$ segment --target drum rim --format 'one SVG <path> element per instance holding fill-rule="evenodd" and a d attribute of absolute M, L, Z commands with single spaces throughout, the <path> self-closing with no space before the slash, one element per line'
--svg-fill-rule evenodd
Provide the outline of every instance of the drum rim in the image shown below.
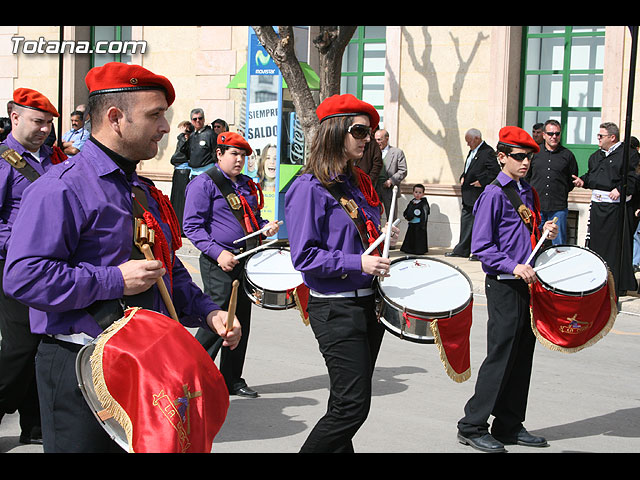
<path fill-rule="evenodd" d="M 400 256 L 391 261 L 391 265 L 405 260 L 418 259 L 427 260 L 442 263 L 454 269 L 466 279 L 469 285 L 470 295 L 466 302 L 461 306 L 455 309 L 444 312 L 427 312 L 410 309 L 402 306 L 389 298 L 383 291 L 380 285 L 378 277 L 375 278 L 375 289 L 386 303 L 400 311 L 409 313 L 419 318 L 426 320 L 449 318 L 465 310 L 473 300 L 474 296 L 473 288 L 473 284 L 469 276 L 461 269 L 457 266 L 443 260 L 426 256 L 410 255 Z"/>
<path fill-rule="evenodd" d="M 580 292 L 570 291 L 565 290 L 553 287 L 537 275 L 537 279 L 545 290 L 556 293 L 572 297 L 581 297 L 590 295 L 599 291 L 607 285 L 607 279 L 598 287 Z M 557 245 L 551 245 L 541 250 L 533 261 L 534 266 L 535 268 L 535 261 L 545 252 L 554 248 L 566 247 L 575 248 L 586 251 L 592 254 L 600 260 L 605 265 L 605 269 L 608 274 L 609 268 L 605 260 L 596 252 L 588 248 L 579 245 L 563 244 L 559 244 Z"/>
<path fill-rule="evenodd" d="M 114 419 L 113 421 L 122 431 L 124 438 L 121 438 L 111 424 L 99 418 L 98 413 L 95 409 L 93 402 L 100 403 L 99 398 L 91 399 L 85 383 L 83 379 L 83 370 L 85 361 L 91 375 L 93 375 L 90 360 L 91 355 L 95 349 L 97 338 L 82 347 L 77 353 L 75 365 L 76 379 L 78 383 L 78 387 L 82 395 L 85 402 L 97 421 L 114 442 L 126 451 L 130 450 L 129 449 L 128 439 L 126 437 L 126 432 L 120 423 Z"/>

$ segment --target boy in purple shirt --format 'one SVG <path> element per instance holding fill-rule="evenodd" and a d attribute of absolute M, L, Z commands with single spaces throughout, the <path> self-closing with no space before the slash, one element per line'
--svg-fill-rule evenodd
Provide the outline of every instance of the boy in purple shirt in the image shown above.
<path fill-rule="evenodd" d="M 242 136 L 234 132 L 223 132 L 218 135 L 215 152 L 217 163 L 210 169 L 192 179 L 186 187 L 183 226 L 186 237 L 201 251 L 200 268 L 205 292 L 217 303 L 226 308 L 229 302 L 234 280 L 242 281 L 247 257 L 238 260 L 234 257 L 244 248 L 249 251 L 247 240 L 235 244 L 232 242 L 268 225 L 267 237 L 275 235 L 279 228 L 277 222 L 269 222 L 261 217 L 262 199 L 260 188 L 247 176 L 241 173 L 247 156 L 252 154 L 252 148 Z M 242 328 L 242 338 L 235 350 L 223 349 L 221 354 L 220 369 L 231 394 L 254 398 L 259 394 L 247 385 L 242 376 L 250 328 L 252 302 L 241 285 L 237 293 L 236 315 Z M 218 336 L 207 329 L 199 329 L 195 337 L 209 352 L 214 359 L 217 353 L 214 343 Z M 228 195 L 232 195 L 234 206 L 239 208 L 233 210 L 227 199 Z M 238 212 L 238 218 L 232 211 Z"/>
<path fill-rule="evenodd" d="M 488 314 L 487 355 L 479 370 L 474 394 L 464 408 L 465 415 L 458 423 L 458 441 L 484 452 L 505 452 L 504 444 L 516 444 L 537 447 L 548 446 L 544 438 L 531 435 L 523 426 L 526 408 L 535 340 L 530 324 L 529 297 L 529 284 L 537 280 L 532 266 L 526 263 L 539 236 L 539 205 L 533 188 L 522 180 L 528 170 L 532 153 L 539 151 L 539 147 L 526 131 L 512 126 L 500 130 L 497 150 L 502 169 L 494 182 L 486 187 L 474 207 L 474 221 L 471 250 L 481 262 L 486 275 L 485 284 Z M 529 219 L 531 231 L 512 203 L 506 189 L 511 189 L 532 215 Z M 557 226 L 552 222 L 546 222 L 543 228 L 550 230 L 549 238 L 553 239 L 557 234 Z M 491 414 L 495 417 L 489 434 L 488 418 Z M 506 275 L 512 279 L 499 279 L 498 275 Z"/>

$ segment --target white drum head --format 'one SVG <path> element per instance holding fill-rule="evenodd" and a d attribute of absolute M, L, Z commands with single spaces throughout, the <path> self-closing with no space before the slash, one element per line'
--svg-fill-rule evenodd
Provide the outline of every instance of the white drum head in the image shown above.
<path fill-rule="evenodd" d="M 436 318 L 444 318 L 451 312 L 455 313 L 462 308 L 467 306 L 472 297 L 472 289 L 470 281 L 463 273 L 450 264 L 432 259 L 415 257 L 392 262 L 389 272 L 390 276 L 383 279 L 379 284 L 380 291 L 388 300 L 413 312 Z"/>
<path fill-rule="evenodd" d="M 587 249 L 576 246 L 567 245 L 548 248 L 539 254 L 535 261 L 534 266 L 538 278 L 548 289 L 561 291 L 570 295 L 580 295 L 597 291 L 606 283 L 608 275 L 606 264 L 598 255 Z"/>
<path fill-rule="evenodd" d="M 292 264 L 289 250 L 277 248 L 268 248 L 257 252 L 248 259 L 246 265 L 246 274 L 249 280 L 260 287 L 273 291 L 286 291 L 301 285 L 303 281 L 301 273 L 295 270 Z"/>

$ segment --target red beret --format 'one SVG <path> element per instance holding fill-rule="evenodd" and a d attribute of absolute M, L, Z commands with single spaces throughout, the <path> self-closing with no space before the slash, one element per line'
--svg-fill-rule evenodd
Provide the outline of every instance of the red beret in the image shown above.
<path fill-rule="evenodd" d="M 526 131 L 521 128 L 514 126 L 505 126 L 499 132 L 499 142 L 512 147 L 521 148 L 529 148 L 533 149 L 534 153 L 538 153 L 540 151 L 540 147 Z"/>
<path fill-rule="evenodd" d="M 175 101 L 175 91 L 170 81 L 164 76 L 157 75 L 146 69 L 138 65 L 133 65 L 117 62 L 111 62 L 101 66 L 92 68 L 86 75 L 85 82 L 89 90 L 89 96 L 98 94 L 128 91 L 134 91 L 156 89 L 161 89 L 165 91 L 167 101 L 169 106 Z"/>
<path fill-rule="evenodd" d="M 18 88 L 13 93 L 13 99 L 14 103 L 20 106 L 37 110 L 49 113 L 55 117 L 59 117 L 59 113 L 46 96 L 34 90 L 26 88 Z"/>
<path fill-rule="evenodd" d="M 253 151 L 248 142 L 240 135 L 234 132 L 223 132 L 218 135 L 217 140 L 217 145 L 222 145 L 232 147 L 234 147 L 245 150 L 246 155 L 250 155 Z"/>
<path fill-rule="evenodd" d="M 317 107 L 316 112 L 320 122 L 328 118 L 339 116 L 353 116 L 361 114 L 367 115 L 370 120 L 370 125 L 373 131 L 378 126 L 380 117 L 376 109 L 370 104 L 360 100 L 351 94 L 345 94 L 341 95 L 334 95 L 326 99 Z"/>

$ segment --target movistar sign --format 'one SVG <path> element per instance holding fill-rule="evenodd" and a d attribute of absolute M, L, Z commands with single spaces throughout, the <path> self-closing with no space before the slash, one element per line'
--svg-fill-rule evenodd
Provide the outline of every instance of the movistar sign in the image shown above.
<path fill-rule="evenodd" d="M 250 48 L 249 61 L 249 75 L 278 75 L 279 73 L 278 68 L 273 60 L 260 43 L 256 35 L 252 34 L 250 38 L 251 43 Z"/>

